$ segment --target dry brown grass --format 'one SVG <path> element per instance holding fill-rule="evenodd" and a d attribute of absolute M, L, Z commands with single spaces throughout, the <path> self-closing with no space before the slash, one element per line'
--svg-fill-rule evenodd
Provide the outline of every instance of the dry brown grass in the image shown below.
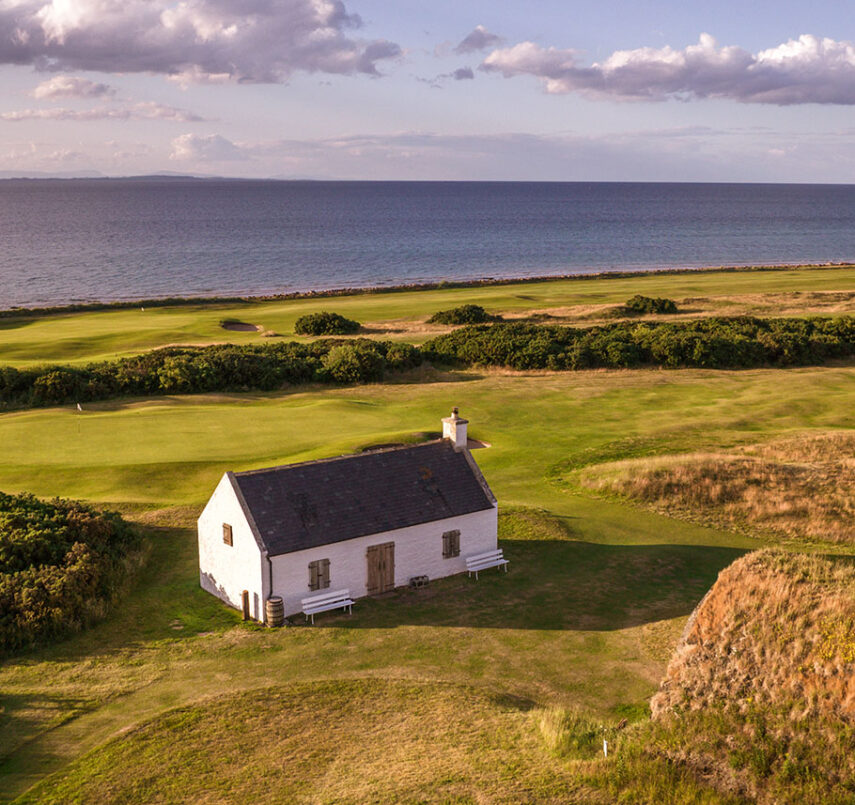
<path fill-rule="evenodd" d="M 652 706 L 654 716 L 681 709 L 697 709 L 729 702 L 743 706 L 795 702 L 800 708 L 791 714 L 793 722 L 823 714 L 855 722 L 855 565 L 848 559 L 790 554 L 774 549 L 747 555 L 726 568 L 690 618 Z"/>
<path fill-rule="evenodd" d="M 724 570 L 688 621 L 651 708 L 654 719 L 621 748 L 631 775 L 610 773 L 624 792 L 632 789 L 637 778 L 650 777 L 658 761 L 688 772 L 696 781 L 740 802 L 748 801 L 771 805 L 808 802 L 850 804 L 855 787 L 855 564 L 851 559 L 765 550 L 742 557 Z"/>
<path fill-rule="evenodd" d="M 580 476 L 581 483 L 588 488 L 628 497 L 670 514 L 727 523 L 731 526 L 778 537 L 855 544 L 855 430 L 801 434 L 767 443 L 738 448 L 723 454 L 697 454 L 619 462 L 587 469 Z"/>

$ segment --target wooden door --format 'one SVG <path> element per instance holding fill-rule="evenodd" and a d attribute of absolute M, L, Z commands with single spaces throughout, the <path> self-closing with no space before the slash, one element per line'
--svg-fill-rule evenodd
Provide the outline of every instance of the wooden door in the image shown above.
<path fill-rule="evenodd" d="M 372 596 L 394 589 L 395 570 L 394 555 L 394 541 L 378 545 L 369 546 L 367 550 L 367 593 Z"/>

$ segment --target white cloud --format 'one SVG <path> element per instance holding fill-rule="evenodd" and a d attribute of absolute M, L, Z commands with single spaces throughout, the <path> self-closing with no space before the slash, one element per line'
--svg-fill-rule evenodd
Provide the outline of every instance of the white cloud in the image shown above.
<path fill-rule="evenodd" d="M 101 107 L 84 110 L 77 110 L 60 107 L 18 110 L 0 114 L 0 119 L 11 122 L 30 120 L 79 121 L 83 122 L 101 120 L 160 120 L 185 123 L 202 121 L 205 119 L 186 110 L 153 102 L 140 102 L 129 106 Z"/>
<path fill-rule="evenodd" d="M 483 25 L 477 25 L 454 49 L 454 53 L 461 55 L 476 52 L 499 44 L 503 41 L 503 38 L 490 32 Z"/>
<path fill-rule="evenodd" d="M 159 73 L 191 80 L 218 79 L 225 75 L 237 81 L 276 82 L 286 80 L 294 71 L 377 74 L 377 62 L 400 55 L 397 44 L 384 40 L 362 41 L 350 34 L 362 25 L 358 16 L 349 14 L 341 0 L 126 0 L 5 0 L 0 3 L 0 63 L 36 66 L 40 69 Z"/>
<path fill-rule="evenodd" d="M 172 151 L 169 158 L 178 161 L 210 162 L 233 161 L 248 159 L 250 150 L 238 146 L 229 140 L 219 135 L 207 135 L 185 134 L 172 140 Z"/>
<path fill-rule="evenodd" d="M 755 54 L 734 46 L 719 47 L 713 37 L 702 33 L 698 43 L 679 50 L 668 47 L 616 51 L 603 61 L 584 66 L 576 50 L 542 47 L 530 41 L 490 52 L 480 69 L 502 73 L 506 78 L 521 75 L 532 75 L 541 80 L 547 92 L 555 94 L 579 92 L 588 97 L 602 99 L 659 101 L 669 98 L 723 98 L 748 103 L 787 105 L 813 103 L 855 105 L 855 47 L 854 43 L 806 35 Z"/>
<path fill-rule="evenodd" d="M 89 98 L 111 96 L 115 94 L 115 89 L 106 84 L 93 82 L 89 80 L 74 76 L 58 75 L 40 83 L 31 93 L 36 99 L 46 99 L 62 97 Z"/>

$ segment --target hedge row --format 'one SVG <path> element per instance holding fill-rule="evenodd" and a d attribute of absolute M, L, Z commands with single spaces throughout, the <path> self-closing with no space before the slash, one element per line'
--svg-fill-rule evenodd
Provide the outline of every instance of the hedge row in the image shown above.
<path fill-rule="evenodd" d="M 833 319 L 809 318 L 796 319 L 709 318 L 683 322 L 624 322 L 584 329 L 519 323 L 504 323 L 466 327 L 430 340 L 421 347 L 425 359 L 448 364 L 505 366 L 517 369 L 550 369 L 625 368 L 641 366 L 729 368 L 818 364 L 828 359 L 855 356 L 855 317 L 845 316 Z"/>
<path fill-rule="evenodd" d="M 44 502 L 30 495 L 8 495 L 0 492 L 0 652 L 15 650 L 38 641 L 54 638 L 82 627 L 114 597 L 117 586 L 125 576 L 123 561 L 128 553 L 139 545 L 136 532 L 116 514 L 98 512 L 79 502 L 63 500 Z"/>
<path fill-rule="evenodd" d="M 411 345 L 358 339 L 346 341 L 326 339 L 307 344 L 294 342 L 259 345 L 226 345 L 166 348 L 119 360 L 86 365 L 81 367 L 53 366 L 19 370 L 11 367 L 0 367 L 0 406 L 39 406 L 100 400 L 118 397 L 223 391 L 274 390 L 286 385 L 311 382 L 340 383 L 380 381 L 387 372 L 415 367 L 421 362 L 421 352 Z"/>

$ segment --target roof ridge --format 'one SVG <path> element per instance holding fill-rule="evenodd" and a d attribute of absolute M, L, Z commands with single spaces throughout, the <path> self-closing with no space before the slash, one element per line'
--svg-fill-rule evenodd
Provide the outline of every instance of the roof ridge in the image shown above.
<path fill-rule="evenodd" d="M 413 444 L 404 444 L 392 447 L 365 450 L 360 452 L 346 454 L 330 457 L 285 464 L 231 473 L 236 477 L 238 477 L 294 468 L 299 468 L 314 465 L 328 463 L 365 456 L 376 455 L 415 449 L 445 442 L 451 443 L 449 438 L 440 438 Z"/>

